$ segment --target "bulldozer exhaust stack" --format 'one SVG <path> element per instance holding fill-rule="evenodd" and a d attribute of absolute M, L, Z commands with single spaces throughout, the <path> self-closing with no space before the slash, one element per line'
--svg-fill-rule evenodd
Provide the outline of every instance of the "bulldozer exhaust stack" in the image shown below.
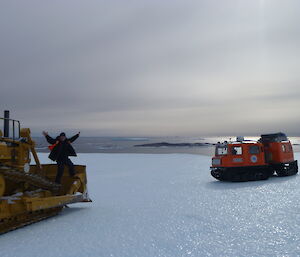
<path fill-rule="evenodd" d="M 6 110 L 4 112 L 4 137 L 8 138 L 9 136 L 9 112 L 10 111 Z"/>

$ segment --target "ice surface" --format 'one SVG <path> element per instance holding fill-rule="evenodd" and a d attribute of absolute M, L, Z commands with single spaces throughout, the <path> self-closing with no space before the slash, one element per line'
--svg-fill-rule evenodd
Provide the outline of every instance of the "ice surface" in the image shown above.
<path fill-rule="evenodd" d="M 151 257 L 166 256 L 170 257 L 185 256 L 300 256 L 300 176 L 280 178 L 274 177 L 266 181 L 238 183 L 218 182 L 209 174 L 210 158 L 206 156 L 181 154 L 154 155 L 144 154 L 80 154 L 78 158 L 73 158 L 74 162 L 87 165 L 90 197 L 93 199 L 93 203 L 71 205 L 57 216 L 0 236 L 0 257 L 21 257 L 80 256 Z M 40 154 L 42 161 L 47 161 L 47 154 Z M 298 159 L 300 154 L 295 154 Z"/>

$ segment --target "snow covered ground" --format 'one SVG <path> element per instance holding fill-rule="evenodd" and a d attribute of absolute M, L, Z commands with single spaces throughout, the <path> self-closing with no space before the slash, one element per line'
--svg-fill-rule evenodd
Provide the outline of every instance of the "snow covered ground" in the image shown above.
<path fill-rule="evenodd" d="M 189 256 L 300 256 L 300 175 L 283 178 L 274 177 L 266 181 L 238 183 L 220 182 L 211 177 L 209 172 L 210 158 L 206 156 L 182 154 L 79 154 L 79 158 L 73 158 L 74 162 L 87 165 L 90 197 L 93 199 L 93 203 L 71 205 L 57 216 L 0 236 L 0 257 L 77 256 L 151 257 L 166 256 L 170 257 Z M 46 154 L 39 154 L 43 162 L 48 162 Z M 300 154 L 295 154 L 299 160 Z"/>

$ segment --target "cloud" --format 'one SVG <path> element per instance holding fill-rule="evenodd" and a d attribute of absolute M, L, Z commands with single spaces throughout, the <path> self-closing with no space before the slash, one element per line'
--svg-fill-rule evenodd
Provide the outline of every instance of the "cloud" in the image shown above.
<path fill-rule="evenodd" d="M 89 135 L 143 135 L 228 134 L 235 132 L 256 133 L 260 130 L 271 131 L 284 130 L 296 134 L 300 93 L 298 67 L 300 54 L 299 49 L 299 18 L 296 10 L 300 7 L 297 1 L 212 1 L 91 1 L 84 3 L 80 1 L 59 1 L 43 2 L 30 0 L 23 3 L 4 1 L 0 3 L 0 32 L 2 36 L 0 53 L 1 109 L 11 109 L 14 117 L 22 120 L 37 133 L 44 128 L 54 129 L 58 127 L 85 129 Z"/>

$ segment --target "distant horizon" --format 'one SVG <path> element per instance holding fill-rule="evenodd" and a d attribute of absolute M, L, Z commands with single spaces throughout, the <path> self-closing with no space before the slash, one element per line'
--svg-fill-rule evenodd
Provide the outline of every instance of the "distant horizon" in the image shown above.
<path fill-rule="evenodd" d="M 158 136 L 112 136 L 108 135 L 106 136 L 92 135 L 90 136 L 80 135 L 81 138 L 114 138 L 127 139 L 125 138 L 132 139 L 136 138 L 139 139 L 145 139 L 150 138 L 148 139 L 159 138 L 200 138 L 198 139 L 212 138 L 216 137 L 217 138 L 224 138 L 222 137 L 229 138 L 235 138 L 239 136 L 242 136 L 246 138 L 249 137 L 259 137 L 263 134 L 257 135 L 243 135 L 238 134 L 240 135 L 209 135 L 189 136 L 183 136 L 185 135 L 177 136 L 162 136 L 164 135 Z M 32 134 L 31 136 L 37 138 L 42 138 L 45 136 L 41 135 Z M 291 135 L 287 134 L 287 137 L 300 137 L 300 135 Z M 57 135 L 53 134 L 54 135 L 49 134 L 49 135 L 54 137 L 59 135 L 59 133 L 55 134 Z M 270 133 L 262 133 L 265 134 L 269 134 L 276 133 L 278 132 L 274 132 Z M 70 135 L 73 135 L 71 132 Z"/>
<path fill-rule="evenodd" d="M 111 133 L 103 134 L 99 134 L 95 129 L 89 130 L 85 128 L 84 130 L 78 129 L 53 129 L 48 130 L 47 128 L 41 129 L 38 133 L 36 129 L 32 129 L 31 127 L 25 125 L 30 125 L 29 123 L 23 124 L 22 120 L 18 120 L 20 121 L 21 128 L 30 128 L 32 137 L 43 137 L 42 132 L 46 130 L 49 134 L 54 136 L 64 132 L 69 135 L 75 134 L 81 131 L 81 137 L 93 137 L 124 138 L 143 138 L 166 137 L 186 137 L 190 138 L 199 137 L 234 137 L 238 136 L 251 137 L 257 137 L 263 134 L 269 134 L 281 132 L 285 133 L 289 137 L 300 137 L 300 133 L 290 133 L 285 130 L 263 130 L 258 133 L 253 132 L 225 133 L 213 133 L 193 134 L 189 133 L 183 134 L 168 133 L 167 135 L 163 133 L 159 134 L 143 134 L 139 133 L 133 134 L 132 133 L 128 134 L 116 134 L 118 133 L 110 134 Z M 0 129 L 3 133 L 3 120 L 0 124 Z M 4 117 L 1 114 L 0 117 Z"/>

